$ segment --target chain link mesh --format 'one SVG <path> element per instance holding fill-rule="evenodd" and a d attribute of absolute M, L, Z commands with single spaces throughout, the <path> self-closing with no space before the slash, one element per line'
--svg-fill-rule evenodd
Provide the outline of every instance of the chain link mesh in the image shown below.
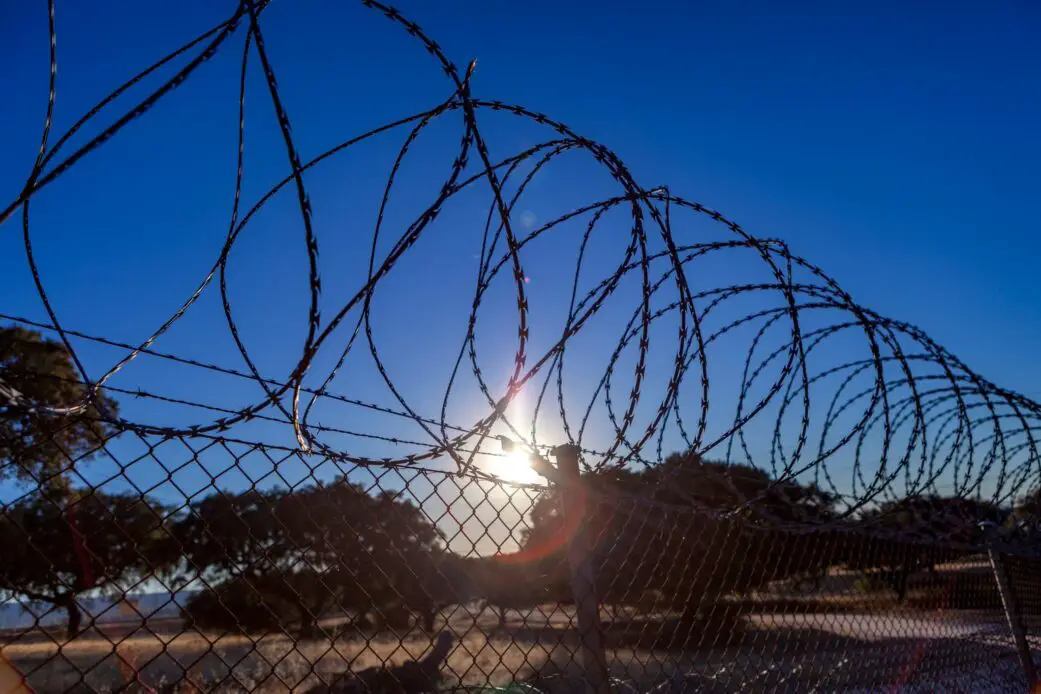
<path fill-rule="evenodd" d="M 829 276 L 778 240 L 753 237 L 720 213 L 659 187 L 644 189 L 612 151 L 539 112 L 474 96 L 475 62 L 461 72 L 417 25 L 381 2 L 361 0 L 363 21 L 382 15 L 427 51 L 446 80 L 444 102 L 349 139 L 307 160 L 300 152 L 262 27 L 268 0 L 242 0 L 229 17 L 123 83 L 50 144 L 57 80 L 55 5 L 49 1 L 50 90 L 41 146 L 23 189 L 0 213 L 5 234 L 20 224 L 28 267 L 46 317 L 0 314 L 0 609 L 0 691 L 378 691 L 858 692 L 1027 691 L 1039 638 L 1037 402 L 985 380 L 917 328 L 861 307 Z M 224 57 L 242 44 L 235 190 L 226 239 L 202 282 L 146 339 L 124 340 L 74 329 L 59 317 L 38 267 L 29 202 L 188 82 L 202 65 Z M 484 195 L 476 285 L 441 399 L 415 404 L 377 346 L 375 295 L 458 200 Z M 283 376 L 266 372 L 227 287 L 233 252 L 251 221 L 280 192 L 295 197 L 306 258 L 306 332 L 299 355 Z M 323 312 L 318 226 L 307 183 L 322 163 L 378 136 L 404 132 L 379 205 L 368 266 L 348 300 Z M 393 191 L 425 130 L 453 118 L 461 134 L 443 182 L 386 248 Z M 289 164 L 289 174 L 246 209 L 246 94 L 257 65 Z M 613 189 L 541 223 L 519 201 L 566 157 L 582 157 Z M 216 293 L 237 367 L 158 347 L 171 328 Z M 570 262 L 551 297 L 560 325 L 548 331 L 527 271 L 546 252 L 545 237 L 576 236 L 572 251 L 547 251 Z M 489 363 L 478 329 L 505 301 L 515 312 L 512 357 Z M 488 120 L 505 118 L 550 135 L 508 157 L 493 157 Z M 360 399 L 342 377 L 357 354 L 365 354 L 384 394 Z M 132 375 L 141 364 L 197 378 L 207 386 L 163 391 Z M 529 395 L 530 425 L 514 412 L 521 393 Z M 251 405 L 235 401 L 236 384 L 252 386 Z M 145 94 L 115 117 L 112 109 L 142 89 Z M 94 369 L 97 354 L 118 355 L 107 369 Z M 484 414 L 456 415 L 461 398 Z M 598 246 L 604 236 L 617 245 L 612 256 Z"/>

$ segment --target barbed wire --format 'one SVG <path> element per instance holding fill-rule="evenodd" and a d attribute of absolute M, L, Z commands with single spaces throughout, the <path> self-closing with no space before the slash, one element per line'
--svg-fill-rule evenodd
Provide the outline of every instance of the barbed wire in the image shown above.
<path fill-rule="evenodd" d="M 884 317 L 860 305 L 818 266 L 795 254 L 781 240 L 756 238 L 715 210 L 672 194 L 667 187 L 642 188 L 616 153 L 545 114 L 471 94 L 475 63 L 462 73 L 418 26 L 389 6 L 367 0 L 361 3 L 400 27 L 425 48 L 446 77 L 446 99 L 430 109 L 362 133 L 304 162 L 299 153 L 259 21 L 269 3 L 243 0 L 230 17 L 154 63 L 109 94 L 48 148 L 58 81 L 54 3 L 49 2 L 50 90 L 40 149 L 22 191 L 0 212 L 0 224 L 20 210 L 25 254 L 48 322 L 5 318 L 53 330 L 71 354 L 88 390 L 82 403 L 61 409 L 34 403 L 36 412 L 71 417 L 93 406 L 122 429 L 155 436 L 223 436 L 237 424 L 259 417 L 291 423 L 300 451 L 385 466 L 406 465 L 449 455 L 460 473 L 469 473 L 498 426 L 538 453 L 561 441 L 540 441 L 535 422 L 553 398 L 566 439 L 585 450 L 585 463 L 593 469 L 658 464 L 672 435 L 700 456 L 742 460 L 770 472 L 778 484 L 801 477 L 851 502 L 850 513 L 873 502 L 947 488 L 957 495 L 976 495 L 1006 504 L 1041 479 L 1035 432 L 1041 421 L 1041 405 L 987 381 L 913 325 Z M 238 150 L 233 208 L 224 245 L 208 273 L 178 309 L 143 341 L 131 344 L 71 331 L 55 310 L 39 271 L 32 242 L 30 205 L 33 196 L 94 152 L 184 83 L 241 31 L 246 37 L 239 82 Z M 394 266 L 412 250 L 450 199 L 474 186 L 486 186 L 492 197 L 483 232 L 479 271 L 465 335 L 437 416 L 415 410 L 387 371 L 372 333 L 372 296 Z M 248 224 L 271 198 L 287 186 L 295 191 L 304 233 L 309 291 L 306 337 L 298 359 L 284 378 L 263 377 L 240 331 L 226 284 L 229 259 Z M 325 321 L 319 311 L 318 240 L 303 174 L 321 162 L 377 134 L 408 128 L 380 200 L 367 271 L 359 289 Z M 163 426 L 107 412 L 99 395 L 115 375 L 145 354 L 253 380 L 264 392 L 262 400 L 241 408 L 208 408 L 217 417 L 189 426 Z M 463 132 L 456 155 L 434 200 L 413 220 L 381 260 L 376 257 L 385 211 L 401 165 L 421 132 L 436 120 L 453 115 L 461 119 Z M 545 352 L 530 351 L 531 314 L 523 258 L 534 240 L 570 221 L 588 219 L 575 264 L 565 326 Z M 579 207 L 522 233 L 514 222 L 516 201 L 547 165 L 566 152 L 583 152 L 608 174 L 621 191 L 616 196 Z M 314 405 L 324 397 L 408 419 L 428 438 L 423 452 L 373 461 L 341 449 L 325 435 L 344 432 L 310 422 Z M 242 205 L 248 56 L 258 57 L 292 171 L 247 209 Z M 564 404 L 573 394 L 564 365 L 569 346 L 627 281 L 639 285 L 637 303 L 587 404 L 577 410 Z M 247 368 L 240 371 L 158 352 L 153 345 L 211 289 L 219 293 L 227 328 Z M 476 327 L 493 280 L 501 273 L 512 282 L 516 308 L 516 345 L 505 388 L 496 390 L 480 365 Z M 743 330 L 751 330 L 732 422 L 710 432 L 710 347 Z M 579 291 L 579 276 L 590 267 L 585 251 L 607 212 L 628 211 L 631 223 L 622 261 L 586 292 Z M 553 137 L 505 160 L 493 160 L 479 120 L 485 112 L 496 112 L 547 128 Z M 60 159 L 64 146 L 123 93 L 175 59 L 195 52 L 187 64 L 80 148 Z M 395 406 L 379 406 L 329 392 L 334 380 L 351 351 L 367 350 Z M 769 280 L 696 289 L 689 279 L 696 261 L 746 253 L 758 258 Z M 462 369 L 469 368 L 488 409 L 470 424 L 449 421 L 446 410 Z M 84 338 L 123 348 L 127 353 L 101 374 L 88 371 L 72 340 Z M 693 243 L 676 231 L 680 214 L 692 214 L 714 222 L 731 239 Z M 669 363 L 667 381 L 648 421 L 639 423 L 638 408 L 647 404 L 648 368 Z M 862 358 L 818 367 L 813 360 L 834 342 L 855 336 Z M 529 432 L 506 415 L 511 402 L 526 388 L 539 392 Z M 587 437 L 600 402 L 613 435 L 607 446 L 590 446 Z M 322 348 L 340 353 L 316 388 L 304 384 Z M 775 415 L 768 453 L 758 452 L 749 432 L 772 411 Z M 746 298 L 763 302 L 714 328 L 709 321 Z M 832 469 L 837 460 L 851 470 L 847 480 L 838 481 Z M 510 196 L 505 191 L 521 174 L 521 164 L 531 164 Z M 695 411 L 684 410 L 684 397 L 693 392 Z M 668 346 L 663 355 L 652 351 L 652 344 Z M 619 394 L 619 373 L 630 375 Z M 367 434 L 391 444 L 398 438 Z M 654 331 L 668 325 L 666 338 Z"/>

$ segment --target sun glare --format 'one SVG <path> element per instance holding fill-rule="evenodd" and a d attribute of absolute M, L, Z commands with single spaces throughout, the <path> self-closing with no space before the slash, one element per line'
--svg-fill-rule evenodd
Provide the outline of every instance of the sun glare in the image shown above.
<path fill-rule="evenodd" d="M 525 450 L 517 449 L 507 455 L 495 458 L 493 474 L 506 481 L 524 484 L 536 483 L 541 479 L 537 472 L 531 467 L 529 454 Z"/>

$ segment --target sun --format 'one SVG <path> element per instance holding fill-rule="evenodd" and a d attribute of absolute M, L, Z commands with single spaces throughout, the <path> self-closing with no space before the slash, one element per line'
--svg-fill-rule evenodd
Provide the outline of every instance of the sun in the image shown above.
<path fill-rule="evenodd" d="M 539 482 L 542 478 L 531 466 L 529 453 L 519 448 L 505 455 L 494 457 L 490 472 L 505 481 L 521 484 L 530 484 Z"/>

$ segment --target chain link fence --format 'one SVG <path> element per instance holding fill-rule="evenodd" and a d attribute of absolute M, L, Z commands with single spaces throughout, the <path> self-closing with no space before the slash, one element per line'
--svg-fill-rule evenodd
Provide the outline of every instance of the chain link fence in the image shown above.
<path fill-rule="evenodd" d="M 986 380 L 915 327 L 861 307 L 832 279 L 781 241 L 754 237 L 716 211 L 660 188 L 643 188 L 613 152 L 542 113 L 474 96 L 476 63 L 459 72 L 438 44 L 394 8 L 362 0 L 358 19 L 384 18 L 427 51 L 447 81 L 443 102 L 303 158 L 261 26 L 273 2 L 244 0 L 222 21 L 124 82 L 54 140 L 58 23 L 51 0 L 49 96 L 40 150 L 23 188 L 0 213 L 0 235 L 20 232 L 30 279 L 44 315 L 31 318 L 0 308 L 0 691 L 680 692 L 1032 691 L 1040 625 L 1038 403 Z M 49 201 L 39 193 L 94 156 L 212 63 L 234 52 L 239 42 L 238 133 L 232 212 L 220 253 L 178 308 L 141 339 L 124 339 L 130 327 L 92 332 L 65 324 L 40 265 L 31 212 Z M 228 284 L 245 229 L 280 192 L 295 198 L 303 235 L 306 323 L 303 347 L 279 377 Z M 402 133 L 378 206 L 367 263 L 341 304 L 323 304 L 318 226 L 308 187 L 325 161 L 386 133 Z M 378 330 L 380 316 L 397 315 L 373 297 L 398 275 L 422 282 L 413 261 L 442 219 L 477 229 L 474 282 L 454 316 L 463 340 L 446 348 L 447 319 L 419 339 L 407 358 L 425 365 L 419 376 L 398 379 Z M 426 131 L 454 118 L 461 133 L 432 197 L 392 226 L 393 192 Z M 290 172 L 262 195 L 244 194 L 248 84 L 272 107 Z M 573 155 L 582 158 L 581 177 L 608 179 L 610 192 L 541 221 L 522 203 L 552 168 Z M 550 135 L 505 157 L 492 144 L 498 117 Z M 191 343 L 166 352 L 159 345 L 209 305 L 228 329 L 193 327 Z M 408 307 L 447 308 L 440 280 Z M 534 289 L 528 271 L 548 259 L 556 285 Z M 459 215 L 452 205 L 479 198 L 487 213 Z M 211 357 L 200 357 L 197 342 L 212 343 Z M 517 321 L 500 320 L 506 304 Z"/>
<path fill-rule="evenodd" d="M 73 492 L 70 501 L 29 497 L 5 507 L 3 538 L 10 582 L 24 571 L 26 585 L 4 584 L 22 598 L 5 606 L 4 655 L 36 691 L 114 690 L 130 687 L 169 691 L 279 691 L 344 684 L 344 676 L 423 657 L 439 633 L 452 637 L 445 660 L 419 678 L 405 670 L 392 675 L 379 691 L 525 686 L 544 691 L 570 691 L 602 664 L 605 681 L 618 690 L 722 691 L 1009 691 L 1026 689 L 1012 626 L 1029 626 L 1038 613 L 1035 562 L 999 553 L 1018 603 L 1007 612 L 987 553 L 834 531 L 799 533 L 639 499 L 558 503 L 562 499 L 427 471 L 398 471 L 388 474 L 357 470 L 353 480 L 219 491 L 220 477 L 175 509 L 142 491 L 133 493 Z M 227 442 L 178 439 L 141 443 L 150 461 L 185 447 L 189 465 L 216 445 L 228 454 L 236 448 Z M 256 447 L 232 459 L 244 474 L 276 467 L 297 452 Z M 594 569 L 589 587 L 571 575 L 577 532 L 568 522 L 569 509 L 587 525 L 585 558 Z M 579 606 L 593 596 L 593 624 L 581 624 Z M 591 665 L 587 640 L 602 650 Z M 503 553 L 480 556 L 472 549 L 483 546 Z"/>
<path fill-rule="evenodd" d="M 641 471 L 606 466 L 574 477 L 581 449 L 565 446 L 534 462 L 550 482 L 529 485 L 416 466 L 357 465 L 223 434 L 159 436 L 108 428 L 96 420 L 80 427 L 99 436 L 3 507 L 0 541 L 5 549 L 3 651 L 7 667 L 35 691 L 326 691 L 578 690 L 589 687 L 603 691 L 1026 691 L 1023 655 L 1031 659 L 1038 617 L 1036 539 L 1024 503 L 1013 512 L 960 498 L 904 499 L 843 519 L 842 500 L 796 482 L 780 483 L 753 467 L 702 460 L 696 453 L 677 454 Z M 31 422 L 5 464 L 40 470 L 34 447 L 64 440 L 57 429 L 40 441 Z M 78 470 L 108 466 L 109 479 L 88 484 Z M 27 384 L 15 366 L 5 371 L 5 383 Z M 82 414 L 46 421 L 71 428 Z"/>

